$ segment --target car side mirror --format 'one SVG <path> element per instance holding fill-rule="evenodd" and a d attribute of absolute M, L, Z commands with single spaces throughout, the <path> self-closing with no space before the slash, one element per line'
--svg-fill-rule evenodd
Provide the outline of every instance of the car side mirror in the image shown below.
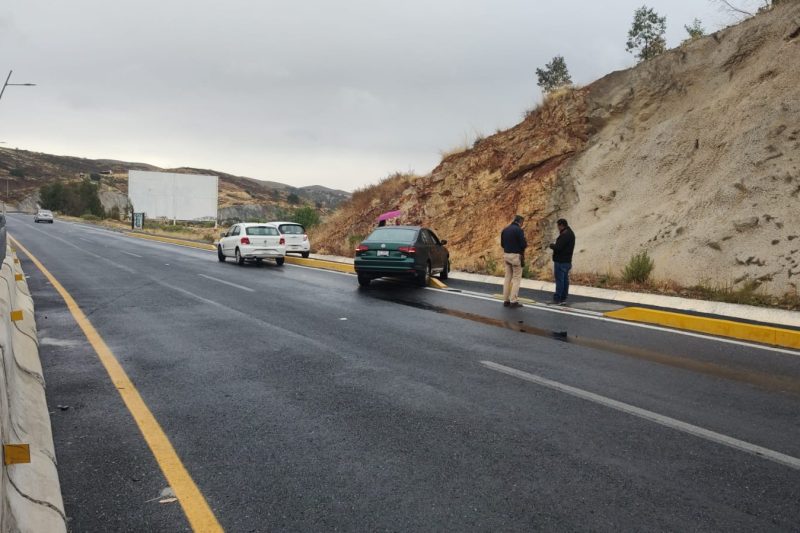
<path fill-rule="evenodd" d="M 448 241 L 446 240 L 441 240 L 440 243 L 442 245 L 446 245 Z"/>
<path fill-rule="evenodd" d="M 221 238 L 227 237 L 228 236 L 227 232 L 222 232 L 220 235 Z"/>

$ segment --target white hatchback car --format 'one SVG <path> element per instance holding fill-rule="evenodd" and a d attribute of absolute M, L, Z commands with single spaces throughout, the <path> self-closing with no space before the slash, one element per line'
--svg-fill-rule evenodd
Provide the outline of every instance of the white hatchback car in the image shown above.
<path fill-rule="evenodd" d="M 217 245 L 218 258 L 220 262 L 224 262 L 228 257 L 232 257 L 240 265 L 250 259 L 260 264 L 264 259 L 274 259 L 277 265 L 283 265 L 285 260 L 286 246 L 285 238 L 274 225 L 265 223 L 238 223 L 230 227 L 228 231 L 222 233 Z"/>
<path fill-rule="evenodd" d="M 44 222 L 53 223 L 54 219 L 53 213 L 49 210 L 41 209 L 34 215 L 34 223 Z"/>
<path fill-rule="evenodd" d="M 308 258 L 310 253 L 310 242 L 304 227 L 300 224 L 295 222 L 280 221 L 269 223 L 277 227 L 286 240 L 286 253 L 298 253 L 304 258 Z"/>

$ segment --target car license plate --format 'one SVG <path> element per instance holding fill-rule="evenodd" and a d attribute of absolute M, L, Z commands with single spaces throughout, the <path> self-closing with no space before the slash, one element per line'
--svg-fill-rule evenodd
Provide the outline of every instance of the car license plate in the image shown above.
<path fill-rule="evenodd" d="M 387 250 L 378 250 L 377 252 L 377 256 L 389 256 L 389 251 Z"/>

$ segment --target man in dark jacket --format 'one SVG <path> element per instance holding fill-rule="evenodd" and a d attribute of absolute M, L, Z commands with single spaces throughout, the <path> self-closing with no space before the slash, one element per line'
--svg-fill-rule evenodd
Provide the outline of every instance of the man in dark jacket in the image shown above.
<path fill-rule="evenodd" d="M 501 243 L 504 253 L 504 260 L 505 274 L 503 294 L 504 300 L 504 306 L 513 308 L 522 307 L 522 304 L 518 302 L 518 295 L 524 261 L 524 253 L 527 246 L 527 242 L 521 226 L 524 221 L 523 216 L 515 215 L 513 222 L 501 231 Z"/>
<path fill-rule="evenodd" d="M 575 235 L 564 218 L 557 220 L 557 226 L 559 231 L 559 235 L 556 241 L 548 246 L 553 250 L 554 274 L 556 287 L 553 302 L 562 306 L 567 299 L 569 286 L 569 272 L 571 268 L 572 259 L 575 242 Z"/>

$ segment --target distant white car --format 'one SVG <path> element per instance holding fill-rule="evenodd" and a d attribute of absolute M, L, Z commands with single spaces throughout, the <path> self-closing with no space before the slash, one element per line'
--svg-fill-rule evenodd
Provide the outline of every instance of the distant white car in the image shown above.
<path fill-rule="evenodd" d="M 34 216 L 34 223 L 44 222 L 48 222 L 52 224 L 54 222 L 54 218 L 53 213 L 49 210 L 40 209 Z"/>
<path fill-rule="evenodd" d="M 301 224 L 295 222 L 279 221 L 269 223 L 277 227 L 286 240 L 286 253 L 298 253 L 304 258 L 308 258 L 310 253 L 310 242 L 305 229 Z"/>
<path fill-rule="evenodd" d="M 285 260 L 286 246 L 285 239 L 276 226 L 265 223 L 238 223 L 230 227 L 228 231 L 222 233 L 217 245 L 218 261 L 223 262 L 229 257 L 234 258 L 237 263 L 241 265 L 246 261 L 251 260 L 259 263 L 266 259 L 274 259 L 277 265 L 283 265 Z"/>

